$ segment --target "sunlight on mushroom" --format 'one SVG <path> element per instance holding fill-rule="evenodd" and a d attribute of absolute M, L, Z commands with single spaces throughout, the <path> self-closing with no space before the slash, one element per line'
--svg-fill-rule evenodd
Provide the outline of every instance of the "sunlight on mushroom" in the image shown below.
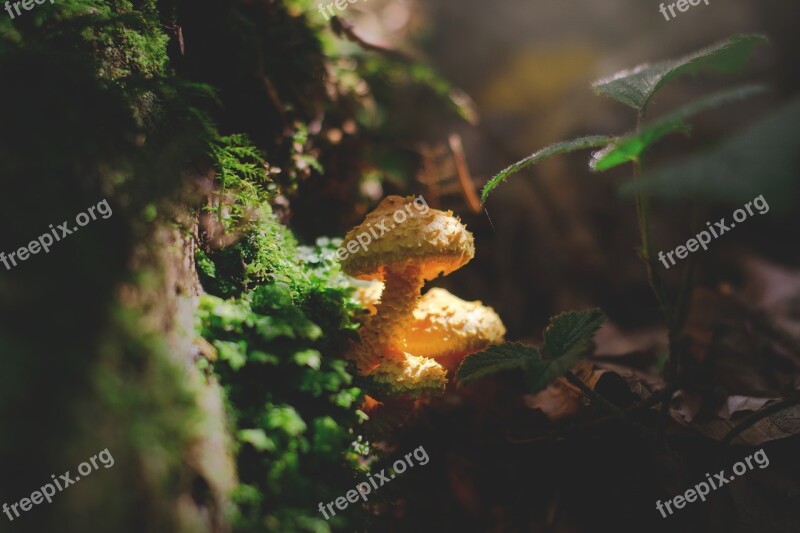
<path fill-rule="evenodd" d="M 362 375 L 372 375 L 377 380 L 395 384 L 398 392 L 411 392 L 417 384 L 423 389 L 443 390 L 446 381 L 444 369 L 436 361 L 418 358 L 405 352 L 405 331 L 413 317 L 413 311 L 419 300 L 422 287 L 425 281 L 456 270 L 471 260 L 474 254 L 473 237 L 452 213 L 426 208 L 422 210 L 415 204 L 411 209 L 414 197 L 389 196 L 360 224 L 345 235 L 344 243 L 348 243 L 378 227 L 389 229 L 367 246 L 363 246 L 342 260 L 342 269 L 346 274 L 359 279 L 384 281 L 384 289 L 374 315 L 369 316 L 361 330 L 361 341 L 354 346 L 349 355 Z"/>

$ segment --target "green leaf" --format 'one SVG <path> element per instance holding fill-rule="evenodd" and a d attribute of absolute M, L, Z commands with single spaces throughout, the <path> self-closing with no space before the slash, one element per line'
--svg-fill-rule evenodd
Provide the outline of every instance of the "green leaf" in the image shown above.
<path fill-rule="evenodd" d="M 583 137 L 569 141 L 558 142 L 548 146 L 513 164 L 501 171 L 488 182 L 484 187 L 481 194 L 481 203 L 485 202 L 489 193 L 509 176 L 531 165 L 536 163 L 540 160 L 554 155 L 572 152 L 584 149 L 593 148 L 606 145 L 615 139 L 609 136 L 596 135 Z"/>
<path fill-rule="evenodd" d="M 293 355 L 293 359 L 298 365 L 307 366 L 315 370 L 319 370 L 321 362 L 321 355 L 319 351 L 312 349 L 308 349 L 297 352 Z"/>
<path fill-rule="evenodd" d="M 258 363 L 272 365 L 278 365 L 280 361 L 277 355 L 272 354 L 259 350 L 252 350 L 248 356 L 249 360 Z"/>
<path fill-rule="evenodd" d="M 549 358 L 554 359 L 561 357 L 568 353 L 574 346 L 583 341 L 589 341 L 594 334 L 606 319 L 605 315 L 598 309 L 593 309 L 586 311 L 568 311 L 553 317 L 544 332 L 544 351 Z"/>
<path fill-rule="evenodd" d="M 268 342 L 280 337 L 295 338 L 295 331 L 287 321 L 280 317 L 266 316 L 260 316 L 255 320 L 254 327 L 260 338 Z"/>
<path fill-rule="evenodd" d="M 247 345 L 245 341 L 241 340 L 237 342 L 228 341 L 214 340 L 213 345 L 217 348 L 220 359 L 228 362 L 229 366 L 235 371 L 245 365 L 246 361 L 246 353 Z"/>
<path fill-rule="evenodd" d="M 348 389 L 343 389 L 334 394 L 330 398 L 334 404 L 345 409 L 349 409 L 354 402 L 360 398 L 361 390 L 355 386 Z"/>
<path fill-rule="evenodd" d="M 463 385 L 485 376 L 513 368 L 522 368 L 528 359 L 539 359 L 539 351 L 535 348 L 517 343 L 503 343 L 505 344 L 489 346 L 486 350 L 469 355 L 463 360 L 456 373 L 459 384 Z"/>
<path fill-rule="evenodd" d="M 651 98 L 667 81 L 680 75 L 695 74 L 705 70 L 726 74 L 738 72 L 743 68 L 747 59 L 756 45 L 767 41 L 766 36 L 755 34 L 750 35 L 737 35 L 676 60 L 665 61 L 653 65 L 643 64 L 632 69 L 617 73 L 610 77 L 596 81 L 593 85 L 596 92 L 608 96 L 645 114 Z"/>
<path fill-rule="evenodd" d="M 590 166 L 594 171 L 603 171 L 627 162 L 637 160 L 646 149 L 654 143 L 670 133 L 680 132 L 688 134 L 691 127 L 684 121 L 702 111 L 751 96 L 765 91 L 766 87 L 759 85 L 749 85 L 716 93 L 690 103 L 643 127 L 638 131 L 627 135 L 613 142 L 603 149 L 593 154 Z"/>
<path fill-rule="evenodd" d="M 241 331 L 241 326 L 246 323 L 251 316 L 247 308 L 238 303 L 231 300 L 224 300 L 211 296 L 204 296 L 200 303 L 206 308 L 210 309 L 210 313 L 214 319 L 213 323 L 226 331 Z"/>
<path fill-rule="evenodd" d="M 271 430 L 281 430 L 290 436 L 296 437 L 307 431 L 307 426 L 301 417 L 293 407 L 289 405 L 283 405 L 275 406 L 271 404 L 267 404 L 266 411 L 263 416 L 264 428 Z"/>
<path fill-rule="evenodd" d="M 316 454 L 325 454 L 333 456 L 342 446 L 342 441 L 347 438 L 347 431 L 340 426 L 332 417 L 328 416 L 316 418 L 312 421 L 312 448 Z"/>
<path fill-rule="evenodd" d="M 274 452 L 277 448 L 273 440 L 268 437 L 262 429 L 245 429 L 238 432 L 238 437 L 240 441 L 251 444 L 257 451 L 263 451 Z"/>
<path fill-rule="evenodd" d="M 639 187 L 650 195 L 668 200 L 682 200 L 695 197 L 710 202 L 722 202 L 739 207 L 761 195 L 769 202 L 770 214 L 796 210 L 793 192 L 800 168 L 800 97 L 760 120 L 753 126 L 727 139 L 710 151 L 695 154 L 669 166 L 648 172 L 638 184 L 630 182 L 620 188 L 623 194 L 633 195 Z"/>
<path fill-rule="evenodd" d="M 591 343 L 588 338 L 584 338 L 572 344 L 567 352 L 555 359 L 535 360 L 528 360 L 526 364 L 527 380 L 529 387 L 531 393 L 535 393 L 545 388 L 553 381 L 565 373 L 582 359 L 591 347 Z"/>

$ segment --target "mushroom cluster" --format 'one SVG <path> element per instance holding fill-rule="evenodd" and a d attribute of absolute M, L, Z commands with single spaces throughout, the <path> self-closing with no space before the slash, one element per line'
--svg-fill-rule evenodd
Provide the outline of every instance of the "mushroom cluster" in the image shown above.
<path fill-rule="evenodd" d="M 359 249 L 342 261 L 342 270 L 353 278 L 382 281 L 382 288 L 377 284 L 360 291 L 363 303 L 375 308 L 360 330 L 360 340 L 348 353 L 361 375 L 370 375 L 376 382 L 385 384 L 393 393 L 415 395 L 443 391 L 447 382 L 445 369 L 453 369 L 465 355 L 502 340 L 505 330 L 499 318 L 493 311 L 477 302 L 465 302 L 441 289 L 431 289 L 420 302 L 423 283 L 442 274 L 446 275 L 467 263 L 474 255 L 473 236 L 453 213 L 432 209 L 418 213 L 400 225 L 393 222 L 393 214 L 414 197 L 389 196 L 356 227 L 345 236 L 345 243 L 372 226 L 388 226 L 392 230 L 366 248 Z M 438 358 L 447 363 L 445 368 Z"/>

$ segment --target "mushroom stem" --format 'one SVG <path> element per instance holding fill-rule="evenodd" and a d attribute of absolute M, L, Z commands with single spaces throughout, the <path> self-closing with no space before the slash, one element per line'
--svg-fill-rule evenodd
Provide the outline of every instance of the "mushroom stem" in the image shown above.
<path fill-rule="evenodd" d="M 405 328 L 413 318 L 413 311 L 419 300 L 424 280 L 418 268 L 410 264 L 404 270 L 388 268 L 385 273 L 385 284 L 380 301 L 376 306 L 377 313 L 370 317 L 362 329 L 360 346 L 354 351 L 353 358 L 361 374 L 367 374 L 385 360 L 402 360 L 404 356 L 403 351 L 405 347 Z"/>

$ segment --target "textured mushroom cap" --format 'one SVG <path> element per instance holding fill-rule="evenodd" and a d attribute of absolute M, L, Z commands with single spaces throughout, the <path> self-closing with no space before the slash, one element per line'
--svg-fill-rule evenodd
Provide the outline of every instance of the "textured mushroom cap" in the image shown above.
<path fill-rule="evenodd" d="M 472 235 L 451 211 L 443 212 L 415 202 L 413 197 L 387 196 L 375 210 L 368 214 L 364 222 L 350 230 L 344 238 L 342 248 L 346 248 L 350 242 L 358 242 L 358 236 L 363 236 L 358 248 L 341 261 L 342 270 L 348 275 L 362 279 L 383 279 L 387 268 L 403 270 L 410 266 L 417 268 L 424 279 L 432 279 L 441 274 L 447 274 L 459 268 L 471 260 L 474 255 L 474 240 Z"/>
<path fill-rule="evenodd" d="M 480 301 L 468 302 L 461 299 L 440 288 L 433 288 L 423 296 L 414 311 L 414 319 L 406 333 L 406 350 L 416 355 L 437 358 L 444 358 L 462 356 L 479 351 L 492 344 L 502 342 L 506 330 L 500 318 L 492 308 L 484 306 Z"/>
<path fill-rule="evenodd" d="M 432 359 L 404 353 L 401 360 L 389 360 L 380 365 L 370 376 L 379 387 L 383 385 L 389 393 L 396 395 L 419 396 L 430 394 L 440 394 L 444 392 L 447 383 L 446 372 L 441 364 Z"/>

